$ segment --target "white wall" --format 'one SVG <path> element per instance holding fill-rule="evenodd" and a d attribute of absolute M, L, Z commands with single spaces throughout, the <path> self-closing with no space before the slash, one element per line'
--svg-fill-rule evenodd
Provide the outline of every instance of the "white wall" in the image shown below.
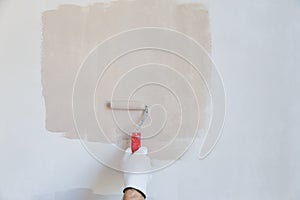
<path fill-rule="evenodd" d="M 223 135 L 213 153 L 205 160 L 197 160 L 193 148 L 183 159 L 172 166 L 154 174 L 148 193 L 155 199 L 205 199 L 209 200 L 226 199 L 230 200 L 251 199 L 265 200 L 300 199 L 300 160 L 297 154 L 300 150 L 299 139 L 300 115 L 300 58 L 299 54 L 300 50 L 300 0 L 256 0 L 250 1 L 228 0 L 207 0 L 211 18 L 213 57 L 222 74 L 227 94 L 227 115 Z M 61 3 L 76 3 L 85 5 L 92 1 L 69 0 L 33 1 L 1 0 L 0 5 L 0 165 L 0 199 L 69 199 L 74 195 L 80 199 L 81 195 L 90 195 L 90 199 L 102 199 L 98 194 L 121 194 L 122 184 L 122 175 L 100 165 L 84 150 L 79 141 L 65 139 L 49 133 L 45 130 L 45 110 L 41 91 L 40 68 L 41 12 L 55 7 Z"/>

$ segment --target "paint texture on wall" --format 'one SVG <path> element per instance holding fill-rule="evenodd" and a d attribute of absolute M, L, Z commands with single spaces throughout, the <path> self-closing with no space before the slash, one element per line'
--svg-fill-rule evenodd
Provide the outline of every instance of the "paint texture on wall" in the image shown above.
<path fill-rule="evenodd" d="M 73 139 L 80 138 L 88 143 L 93 143 L 90 148 L 98 142 L 115 144 L 117 148 L 124 149 L 127 145 L 128 136 L 144 114 L 140 111 L 127 112 L 121 111 L 111 111 L 105 104 L 110 100 L 136 100 L 149 104 L 150 108 L 150 115 L 142 130 L 144 144 L 148 147 L 154 158 L 161 159 L 173 159 L 186 149 L 191 140 L 199 130 L 207 128 L 207 110 L 209 106 L 209 94 L 205 81 L 209 81 L 210 62 L 203 61 L 202 77 L 196 73 L 192 65 L 178 55 L 162 49 L 150 48 L 151 41 L 156 41 L 158 46 L 164 42 L 166 46 L 172 45 L 172 41 L 188 55 L 194 56 L 198 52 L 187 52 L 184 40 L 176 38 L 176 34 L 186 38 L 191 38 L 198 43 L 209 53 L 211 52 L 208 12 L 202 4 L 179 4 L 172 0 L 140 0 L 136 1 L 122 0 L 109 3 L 98 3 L 85 7 L 74 5 L 62 5 L 54 10 L 45 11 L 42 16 L 43 28 L 42 55 L 42 78 L 43 92 L 46 108 L 46 129 L 52 132 L 61 133 L 66 137 Z M 131 51 L 122 56 L 117 54 L 120 49 L 124 50 L 129 47 L 137 47 L 139 43 L 148 44 L 147 48 L 137 49 Z M 112 58 L 118 56 L 107 68 L 105 58 Z M 157 153 L 157 149 L 166 149 L 165 154 Z M 156 27 L 156 31 L 148 27 Z M 174 36 L 173 40 L 167 39 Z"/>

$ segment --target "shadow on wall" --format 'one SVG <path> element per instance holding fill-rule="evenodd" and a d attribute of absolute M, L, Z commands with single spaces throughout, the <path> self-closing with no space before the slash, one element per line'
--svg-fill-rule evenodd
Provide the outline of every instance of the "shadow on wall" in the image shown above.
<path fill-rule="evenodd" d="M 75 188 L 77 189 L 72 189 L 64 191 L 55 192 L 54 194 L 49 194 L 37 195 L 33 196 L 32 200 L 118 200 L 122 199 L 122 196 L 120 195 L 107 195 L 95 194 L 93 191 L 93 190 L 85 188 Z"/>

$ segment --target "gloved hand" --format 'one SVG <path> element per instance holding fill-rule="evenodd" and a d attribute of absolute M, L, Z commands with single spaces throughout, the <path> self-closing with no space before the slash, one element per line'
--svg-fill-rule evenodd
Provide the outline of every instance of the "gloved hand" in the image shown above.
<path fill-rule="evenodd" d="M 145 199 L 146 197 L 146 193 L 147 185 L 150 179 L 151 179 L 151 175 L 148 173 L 151 169 L 151 163 L 150 159 L 147 155 L 148 151 L 146 147 L 140 147 L 136 152 L 132 154 L 131 148 L 128 148 L 125 152 L 122 162 L 122 167 L 124 174 L 125 189 L 122 191 L 124 192 L 128 189 L 134 189 L 141 193 L 144 197 Z"/>

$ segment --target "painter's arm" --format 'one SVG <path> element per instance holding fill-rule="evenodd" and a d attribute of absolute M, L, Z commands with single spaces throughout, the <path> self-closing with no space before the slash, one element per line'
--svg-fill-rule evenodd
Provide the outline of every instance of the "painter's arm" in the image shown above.
<path fill-rule="evenodd" d="M 147 155 L 148 151 L 146 147 L 140 147 L 136 152 L 132 153 L 131 149 L 129 148 L 126 150 L 122 161 L 122 166 L 124 178 L 124 186 L 125 186 L 123 191 L 124 193 L 123 200 L 142 200 L 146 199 L 147 193 L 147 185 L 152 175 L 148 173 L 151 171 L 151 163 L 150 159 Z"/>
<path fill-rule="evenodd" d="M 145 199 L 140 193 L 133 189 L 128 189 L 124 192 L 123 199 L 124 200 L 143 200 Z"/>

